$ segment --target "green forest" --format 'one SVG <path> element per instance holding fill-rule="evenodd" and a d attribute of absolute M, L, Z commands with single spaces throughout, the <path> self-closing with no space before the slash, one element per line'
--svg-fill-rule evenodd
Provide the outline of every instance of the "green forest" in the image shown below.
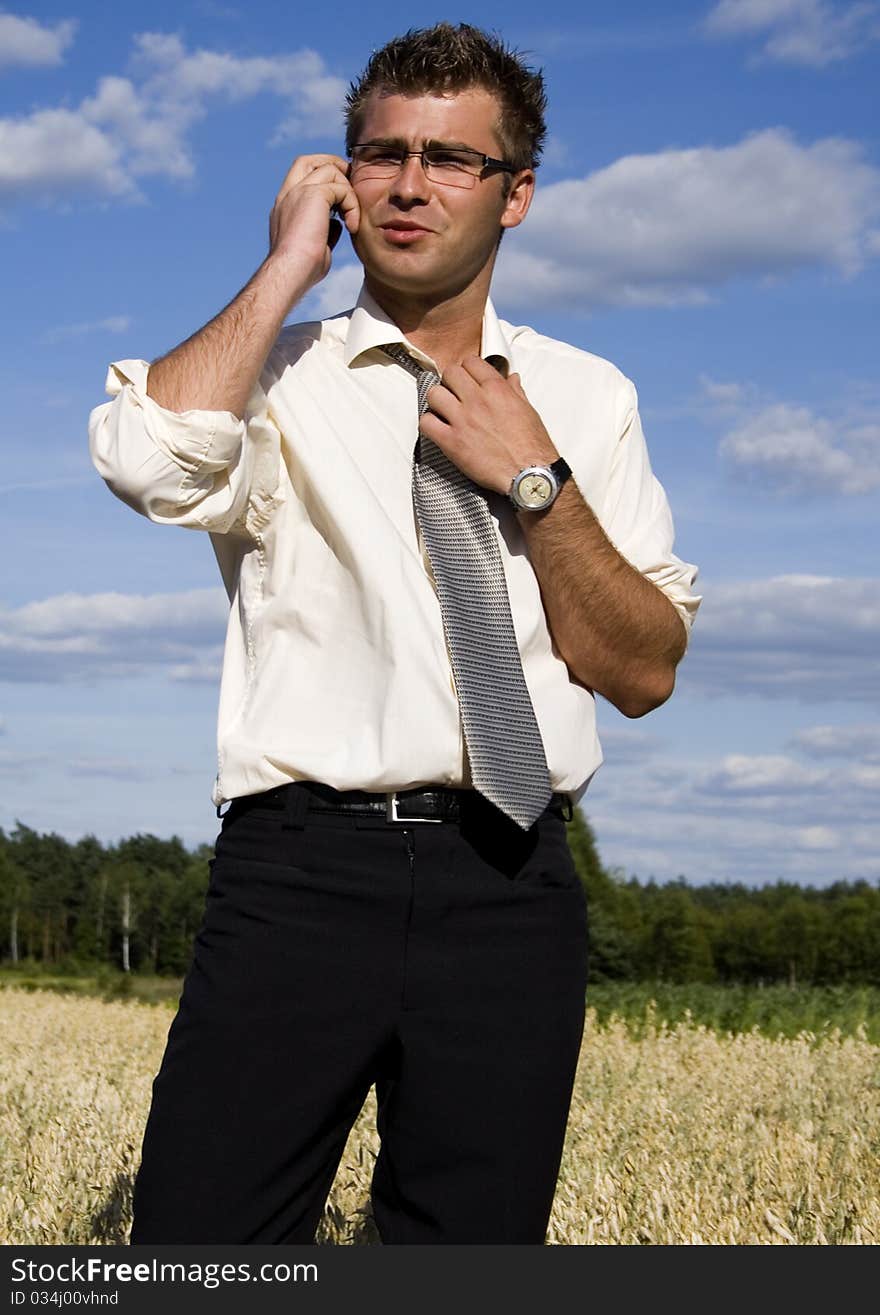
<path fill-rule="evenodd" d="M 880 889 L 867 882 L 838 880 L 817 889 L 783 881 L 755 888 L 741 883 L 646 882 L 603 868 L 590 825 L 577 808 L 568 829 L 570 846 L 587 894 L 590 928 L 590 981 L 596 983 L 635 982 L 805 986 L 880 985 Z M 72 843 L 55 834 L 41 834 L 19 823 L 9 834 L 0 829 L 0 960 L 5 965 L 35 964 L 64 973 L 106 966 L 126 972 L 179 977 L 187 970 L 208 884 L 210 845 L 190 851 L 178 840 L 139 834 L 108 847 L 90 835 Z"/>

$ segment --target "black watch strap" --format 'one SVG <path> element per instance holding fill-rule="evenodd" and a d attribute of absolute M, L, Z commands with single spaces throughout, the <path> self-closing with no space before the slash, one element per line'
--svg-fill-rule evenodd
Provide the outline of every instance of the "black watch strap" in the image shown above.
<path fill-rule="evenodd" d="M 563 457 L 560 457 L 551 464 L 549 468 L 556 477 L 560 489 L 564 483 L 572 474 L 570 467 Z"/>

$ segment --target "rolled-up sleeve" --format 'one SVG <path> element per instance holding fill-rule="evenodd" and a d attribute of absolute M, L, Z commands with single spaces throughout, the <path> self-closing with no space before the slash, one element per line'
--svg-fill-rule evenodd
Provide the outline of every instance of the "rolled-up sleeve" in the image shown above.
<path fill-rule="evenodd" d="M 250 397 L 244 420 L 227 411 L 190 410 L 179 414 L 158 405 L 147 393 L 149 366 L 144 360 L 121 360 L 110 365 L 104 387 L 112 400 L 93 409 L 89 421 L 89 443 L 92 460 L 100 475 L 119 498 L 152 521 L 221 533 L 252 533 L 266 516 L 277 488 L 280 436 L 268 413 L 264 390 L 259 383 Z"/>
<path fill-rule="evenodd" d="M 653 473 L 639 415 L 636 389 L 627 379 L 620 414 L 620 435 L 612 459 L 606 492 L 599 518 L 607 536 L 623 556 L 664 592 L 681 616 L 688 636 L 702 598 L 692 590 L 698 574 L 698 566 L 684 561 L 673 553 L 674 530 L 671 512 L 664 489 Z"/>

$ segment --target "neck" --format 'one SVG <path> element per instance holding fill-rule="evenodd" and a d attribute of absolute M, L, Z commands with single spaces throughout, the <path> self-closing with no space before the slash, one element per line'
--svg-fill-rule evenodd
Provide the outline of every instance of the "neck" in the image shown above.
<path fill-rule="evenodd" d="M 471 286 L 441 301 L 430 295 L 421 298 L 416 294 L 387 287 L 366 275 L 366 287 L 373 299 L 401 330 L 412 344 L 434 360 L 442 372 L 450 365 L 459 363 L 467 354 L 479 354 L 482 343 L 482 323 L 488 289 L 488 279 L 484 287 Z"/>

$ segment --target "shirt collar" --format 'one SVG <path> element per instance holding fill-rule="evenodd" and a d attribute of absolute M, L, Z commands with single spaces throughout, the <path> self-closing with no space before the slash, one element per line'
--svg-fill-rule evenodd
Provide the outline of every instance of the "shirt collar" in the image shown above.
<path fill-rule="evenodd" d="M 354 309 L 351 314 L 344 347 L 344 362 L 347 367 L 365 352 L 388 343 L 401 342 L 418 358 L 426 359 L 420 351 L 409 343 L 400 329 L 379 306 L 363 284 Z M 499 358 L 504 363 L 506 375 L 511 366 L 511 351 L 491 301 L 487 299 L 484 312 L 482 332 L 481 354 L 484 359 Z"/>

